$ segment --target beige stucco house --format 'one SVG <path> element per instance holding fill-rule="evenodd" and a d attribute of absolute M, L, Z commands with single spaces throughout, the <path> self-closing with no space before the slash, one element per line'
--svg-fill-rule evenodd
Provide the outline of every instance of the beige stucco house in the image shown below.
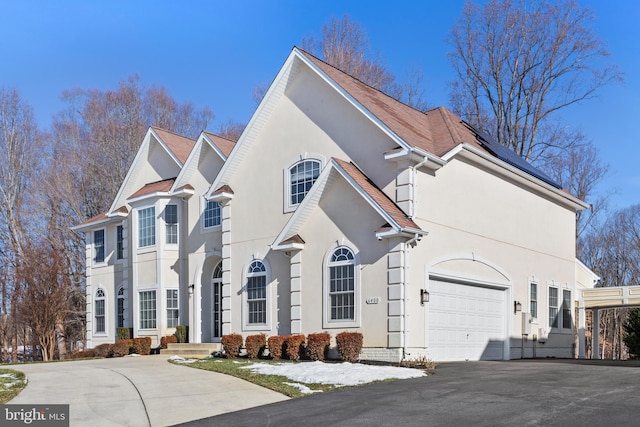
<path fill-rule="evenodd" d="M 133 327 L 134 336 L 150 336 L 156 346 L 161 336 L 174 333 L 176 325 L 188 325 L 190 342 L 217 342 L 224 333 L 281 335 L 359 330 L 365 338 L 362 358 L 395 362 L 425 356 L 436 361 L 578 356 L 575 311 L 579 290 L 593 287 L 597 277 L 575 258 L 575 213 L 589 206 L 442 107 L 423 113 L 403 104 L 345 74 L 298 48 L 293 49 L 237 143 L 205 132 L 195 141 L 151 127 L 109 212 L 75 227 L 86 235 L 87 291 L 87 346 L 114 341 L 116 326 Z"/>

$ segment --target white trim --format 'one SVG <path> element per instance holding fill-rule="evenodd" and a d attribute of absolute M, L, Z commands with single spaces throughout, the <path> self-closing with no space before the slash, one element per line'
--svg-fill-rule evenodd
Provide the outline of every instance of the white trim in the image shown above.
<path fill-rule="evenodd" d="M 361 313 L 362 309 L 361 292 L 361 263 L 359 253 L 357 246 L 343 238 L 339 241 L 335 242 L 325 253 L 323 260 L 322 285 L 322 295 L 323 329 L 352 328 L 359 328 L 361 325 Z M 336 250 L 343 247 L 346 248 L 353 254 L 354 278 L 354 319 L 345 320 L 331 319 L 331 304 L 330 297 L 329 268 L 330 260 Z"/>
<path fill-rule="evenodd" d="M 303 153 L 290 162 L 288 167 L 283 168 L 283 193 L 284 197 L 283 202 L 283 212 L 287 213 L 295 211 L 302 202 L 295 204 L 291 204 L 291 169 L 301 163 L 308 161 L 315 161 L 320 163 L 318 178 L 317 176 L 316 181 L 318 180 L 326 164 L 326 158 L 320 154 L 312 153 L 313 154 Z M 305 196 L 311 191 L 310 189 Z"/>
<path fill-rule="evenodd" d="M 242 282 L 242 306 L 241 310 L 242 314 L 242 331 L 267 331 L 271 330 L 272 321 L 273 301 L 272 293 L 275 286 L 272 282 L 271 267 L 266 259 L 253 257 L 249 262 L 243 265 Z M 265 324 L 249 324 L 249 315 L 247 293 L 247 282 L 249 277 L 253 277 L 254 276 L 247 271 L 253 262 L 261 262 L 265 268 L 265 300 L 266 320 Z"/>
<path fill-rule="evenodd" d="M 91 268 L 97 268 L 104 267 L 108 265 L 110 256 L 108 256 L 107 243 L 108 242 L 107 235 L 107 231 L 106 226 L 98 228 L 92 230 L 91 237 L 91 247 L 92 251 L 91 264 Z M 100 231 L 104 232 L 103 233 L 103 257 L 102 261 L 96 261 L 97 253 L 95 241 L 95 234 Z"/>
<path fill-rule="evenodd" d="M 108 322 L 108 315 L 107 317 L 108 309 L 108 295 L 105 287 L 99 284 L 97 288 L 93 295 L 93 324 L 94 322 L 93 331 L 93 336 L 102 337 L 108 336 L 108 329 L 109 331 Z M 104 324 L 104 331 L 97 331 L 96 308 L 96 302 L 99 300 L 104 302 L 103 312 Z M 102 290 L 103 296 L 99 297 L 96 295 Z"/>

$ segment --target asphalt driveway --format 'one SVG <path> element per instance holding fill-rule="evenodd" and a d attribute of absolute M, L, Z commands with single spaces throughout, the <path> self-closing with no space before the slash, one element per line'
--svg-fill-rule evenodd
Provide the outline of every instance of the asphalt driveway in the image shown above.
<path fill-rule="evenodd" d="M 466 362 L 441 364 L 430 377 L 382 383 L 319 394 L 209 418 L 184 424 L 188 426 L 370 426 L 510 426 L 523 425 L 546 426 L 638 426 L 640 416 L 640 366 L 633 362 L 623 363 L 617 362 L 561 360 L 550 359 L 496 362 Z"/>
<path fill-rule="evenodd" d="M 70 404 L 70 427 L 135 426 L 165 426 L 289 399 L 281 394 L 230 376 L 168 363 L 166 355 L 48 363 L 14 365 L 8 367 L 26 373 L 29 385 L 9 404 Z"/>

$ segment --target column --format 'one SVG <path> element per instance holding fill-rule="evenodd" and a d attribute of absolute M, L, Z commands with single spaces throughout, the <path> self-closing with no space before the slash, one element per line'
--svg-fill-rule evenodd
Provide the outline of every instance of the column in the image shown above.
<path fill-rule="evenodd" d="M 222 334 L 227 335 L 232 333 L 232 326 L 231 322 L 232 318 L 231 307 L 231 224 L 231 214 L 230 201 L 225 202 L 220 202 L 221 208 L 222 253 Z"/>
<path fill-rule="evenodd" d="M 585 359 L 585 340 L 586 318 L 586 310 L 583 305 L 578 308 L 578 341 L 578 359 Z"/>
<path fill-rule="evenodd" d="M 301 289 L 302 278 L 301 277 L 302 273 L 301 264 L 302 251 L 291 251 L 290 263 L 291 303 L 290 311 L 291 323 L 291 334 L 301 334 L 302 328 L 302 320 L 301 316 L 302 312 Z"/>
<path fill-rule="evenodd" d="M 592 359 L 601 359 L 600 353 L 599 342 L 599 309 L 593 309 L 592 312 Z"/>
<path fill-rule="evenodd" d="M 399 238 L 392 238 L 389 243 L 389 252 L 387 256 L 388 264 L 388 327 L 388 348 L 399 348 L 403 347 L 403 341 L 404 325 L 403 321 L 404 309 L 403 305 L 404 293 L 404 269 L 403 244 Z"/>

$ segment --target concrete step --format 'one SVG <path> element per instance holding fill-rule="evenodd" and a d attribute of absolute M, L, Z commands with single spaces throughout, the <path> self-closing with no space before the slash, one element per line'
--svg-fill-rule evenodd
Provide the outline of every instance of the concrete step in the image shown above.
<path fill-rule="evenodd" d="M 222 347 L 220 343 L 170 343 L 166 346 L 169 348 L 160 350 L 160 354 L 169 356 L 173 355 L 177 355 L 182 357 L 201 358 L 205 357 L 217 351 L 220 351 Z"/>

